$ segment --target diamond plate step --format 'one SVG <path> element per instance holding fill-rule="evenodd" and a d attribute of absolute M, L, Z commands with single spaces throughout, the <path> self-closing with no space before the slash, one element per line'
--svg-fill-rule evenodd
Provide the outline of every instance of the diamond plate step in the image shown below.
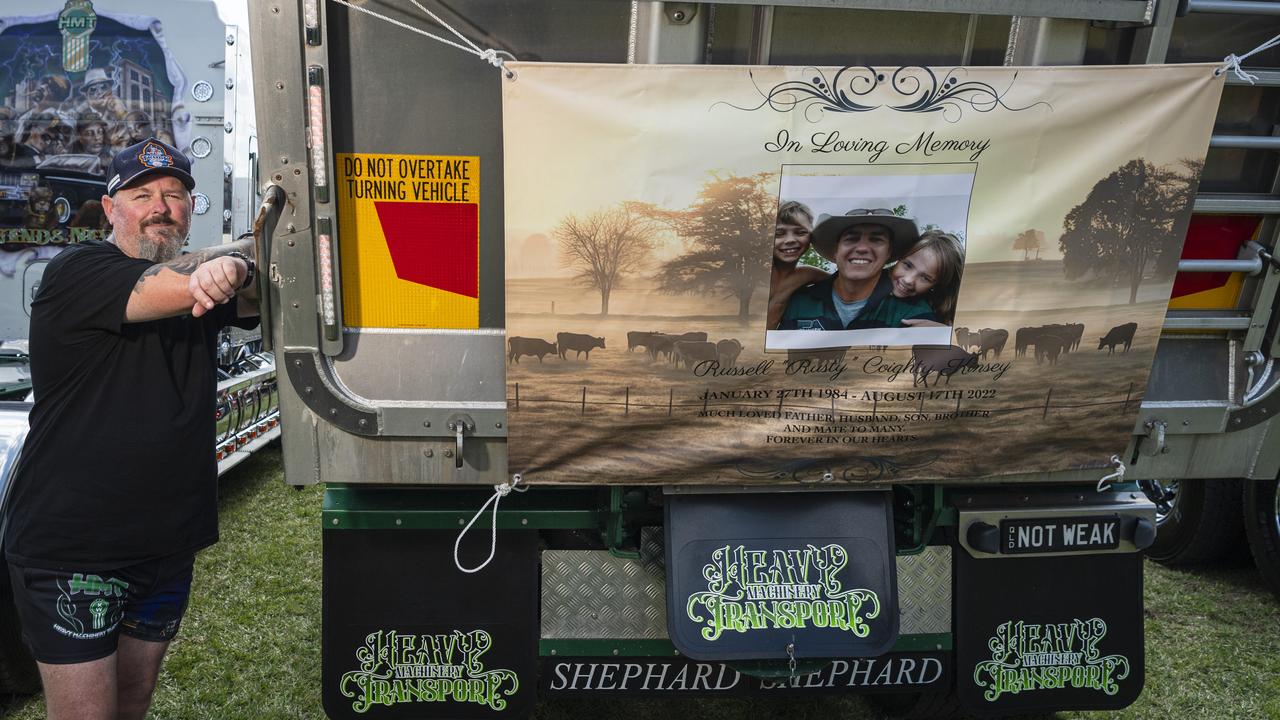
<path fill-rule="evenodd" d="M 664 553 L 661 528 L 646 528 L 642 530 L 640 560 L 615 557 L 605 550 L 547 550 L 542 553 L 541 634 L 542 639 L 663 639 L 667 637 L 666 620 Z M 951 632 L 951 548 L 942 546 L 930 546 L 918 555 L 897 557 L 897 566 L 901 635 Z"/>

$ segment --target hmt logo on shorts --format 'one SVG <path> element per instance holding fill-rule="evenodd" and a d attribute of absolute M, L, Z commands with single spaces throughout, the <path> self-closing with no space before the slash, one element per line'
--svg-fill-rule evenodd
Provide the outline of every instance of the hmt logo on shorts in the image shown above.
<path fill-rule="evenodd" d="M 98 575 L 90 574 L 74 573 L 69 583 L 69 594 L 81 593 L 87 595 L 105 595 L 123 598 L 128 587 L 128 583 L 115 578 L 110 578 L 104 581 Z"/>
<path fill-rule="evenodd" d="M 61 593 L 56 602 L 56 610 L 66 625 L 54 623 L 54 629 L 63 634 L 76 639 L 91 639 L 103 636 L 121 620 L 123 603 L 114 603 L 106 598 L 125 598 L 129 583 L 116 578 L 103 579 L 97 574 L 74 573 L 65 588 L 59 583 Z M 87 596 L 95 598 L 86 604 L 75 603 L 75 596 Z M 81 608 L 88 611 L 89 629 L 86 630 Z"/>

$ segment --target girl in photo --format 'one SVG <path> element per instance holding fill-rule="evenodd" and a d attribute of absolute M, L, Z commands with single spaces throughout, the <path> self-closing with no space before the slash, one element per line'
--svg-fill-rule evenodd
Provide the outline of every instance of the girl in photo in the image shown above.
<path fill-rule="evenodd" d="M 938 230 L 928 230 L 921 234 L 919 239 L 894 266 L 886 271 L 891 275 L 893 296 L 902 299 L 919 297 L 925 299 L 933 310 L 937 322 L 921 319 L 902 321 L 909 326 L 949 325 L 953 322 L 961 272 L 964 262 L 964 246 L 955 235 Z"/>

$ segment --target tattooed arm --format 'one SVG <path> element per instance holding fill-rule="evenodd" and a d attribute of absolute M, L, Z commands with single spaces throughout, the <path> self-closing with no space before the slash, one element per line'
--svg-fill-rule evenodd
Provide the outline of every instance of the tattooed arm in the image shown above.
<path fill-rule="evenodd" d="M 227 255 L 236 250 L 252 257 L 253 248 L 251 239 L 205 248 L 164 263 L 153 265 L 145 270 L 133 288 L 125 313 L 125 322 L 141 322 L 187 314 L 199 317 L 217 305 L 228 301 L 240 294 L 245 296 L 243 302 L 238 300 L 238 313 L 242 316 L 256 313 L 256 297 L 254 287 L 239 291 L 247 272 L 246 262 Z"/>

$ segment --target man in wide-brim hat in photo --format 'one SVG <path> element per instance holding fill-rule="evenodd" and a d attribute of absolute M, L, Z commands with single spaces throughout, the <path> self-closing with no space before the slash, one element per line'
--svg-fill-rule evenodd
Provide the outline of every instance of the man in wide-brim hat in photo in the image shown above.
<path fill-rule="evenodd" d="M 87 112 L 95 112 L 110 122 L 114 123 L 122 119 L 126 113 L 126 109 L 123 103 L 114 93 L 113 82 L 107 71 L 103 68 L 92 68 L 86 72 L 79 91 L 83 98 L 82 102 L 76 106 L 77 115 Z"/>
<path fill-rule="evenodd" d="M 789 300 L 778 330 L 845 330 L 901 327 L 904 320 L 915 319 L 934 320 L 935 316 L 927 302 L 917 298 L 897 298 L 892 295 L 892 283 L 884 268 L 889 263 L 900 259 L 918 239 L 919 233 L 914 220 L 897 216 L 889 209 L 853 209 L 842 215 L 820 217 L 811 237 L 812 247 L 823 257 L 837 265 L 836 272 L 825 280 L 797 290 Z"/>

